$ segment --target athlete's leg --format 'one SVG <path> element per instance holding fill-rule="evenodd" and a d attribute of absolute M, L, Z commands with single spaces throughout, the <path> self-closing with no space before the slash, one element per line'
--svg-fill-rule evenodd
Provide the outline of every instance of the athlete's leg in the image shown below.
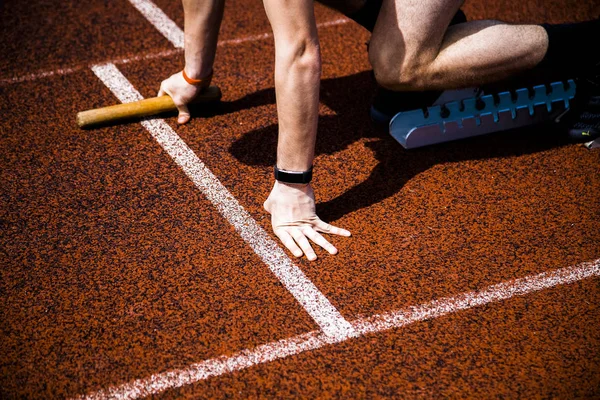
<path fill-rule="evenodd" d="M 464 0 L 319 0 L 327 5 L 340 11 L 373 32 L 369 55 L 378 82 L 383 86 L 396 91 L 419 91 L 418 95 L 405 96 L 401 93 L 380 89 L 372 109 L 373 119 L 387 122 L 397 111 L 430 105 L 444 89 L 478 86 L 518 77 L 529 84 L 578 77 L 578 97 L 585 105 L 591 95 L 594 100 L 597 109 L 599 90 L 600 51 L 595 50 L 594 41 L 600 34 L 600 19 L 574 24 L 550 25 L 523 25 L 509 24 L 498 21 L 466 21 L 459 8 Z M 582 114 L 578 128 L 571 132 L 584 132 L 600 130 L 599 112 L 589 112 L 587 107 Z M 502 81 L 513 86 L 516 82 Z M 379 117 L 373 116 L 373 109 Z"/>
<path fill-rule="evenodd" d="M 544 28 L 538 25 L 511 25 L 496 21 L 474 21 L 448 27 L 450 21 L 462 3 L 462 0 L 384 0 L 371 40 L 369 55 L 378 82 L 385 87 L 396 90 L 416 90 L 460 88 L 499 80 L 535 66 L 544 58 L 548 44 L 548 36 Z"/>

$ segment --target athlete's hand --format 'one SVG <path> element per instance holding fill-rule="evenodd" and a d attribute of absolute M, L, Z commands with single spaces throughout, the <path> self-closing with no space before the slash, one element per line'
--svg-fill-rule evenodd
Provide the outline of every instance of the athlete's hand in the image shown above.
<path fill-rule="evenodd" d="M 202 90 L 201 86 L 190 85 L 183 77 L 182 72 L 178 72 L 162 82 L 158 93 L 158 97 L 165 95 L 169 95 L 173 100 L 179 112 L 177 123 L 184 124 L 190 120 L 190 113 L 187 104 L 191 102 Z"/>
<path fill-rule="evenodd" d="M 314 261 L 317 257 L 308 240 L 309 239 L 326 250 L 331 254 L 337 254 L 337 249 L 318 232 L 338 235 L 347 237 L 351 235 L 349 231 L 331 225 L 323 221 L 316 215 L 315 208 L 314 192 L 310 185 L 287 184 L 276 181 L 272 190 L 264 205 L 265 210 L 271 214 L 272 225 L 274 232 L 282 242 L 296 257 L 301 257 L 304 253 L 310 261 Z"/>

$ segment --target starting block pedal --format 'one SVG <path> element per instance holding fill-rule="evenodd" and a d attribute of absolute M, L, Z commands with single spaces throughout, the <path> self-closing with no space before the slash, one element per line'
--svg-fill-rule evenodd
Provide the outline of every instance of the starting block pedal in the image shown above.
<path fill-rule="evenodd" d="M 400 112 L 393 117 L 389 124 L 390 133 L 404 148 L 410 149 L 521 127 L 558 119 L 569 110 L 571 100 L 575 98 L 576 84 L 572 79 L 565 82 L 554 82 L 547 85 L 543 85 L 468 98 L 422 109 Z"/>

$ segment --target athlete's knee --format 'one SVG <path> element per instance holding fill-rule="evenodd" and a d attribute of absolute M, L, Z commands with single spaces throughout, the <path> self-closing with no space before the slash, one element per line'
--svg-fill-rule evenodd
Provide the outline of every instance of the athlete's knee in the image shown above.
<path fill-rule="evenodd" d="M 392 50 L 388 50 L 378 51 L 370 49 L 369 54 L 369 58 L 378 84 L 390 90 L 403 91 L 408 91 L 421 90 L 426 84 L 426 73 L 429 63 L 425 60 L 417 60 L 411 57 L 407 57 L 406 53 L 402 53 Z"/>

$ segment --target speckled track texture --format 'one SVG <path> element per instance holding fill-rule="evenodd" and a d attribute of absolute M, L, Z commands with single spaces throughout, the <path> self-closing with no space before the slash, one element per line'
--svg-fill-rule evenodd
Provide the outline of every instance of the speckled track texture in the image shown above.
<path fill-rule="evenodd" d="M 271 187 L 277 130 L 273 75 L 274 52 L 268 24 L 260 0 L 231 0 L 227 3 L 213 81 L 224 93 L 220 106 L 196 110 L 192 123 L 179 128 L 170 114 L 159 132 L 177 135 L 193 153 L 187 173 L 140 122 L 84 131 L 75 125 L 76 112 L 119 102 L 90 67 L 110 61 L 145 98 L 156 94 L 160 81 L 183 67 L 183 53 L 132 4 L 143 1 L 5 0 L 0 5 L 0 398 L 142 397 L 183 398 L 600 398 L 600 152 L 569 142 L 564 132 L 547 126 L 511 131 L 408 152 L 370 123 L 368 110 L 374 89 L 366 52 L 368 32 L 334 12 L 316 4 L 323 58 L 322 101 L 314 184 L 321 218 L 352 231 L 353 238 L 331 238 L 340 251 L 335 257 L 318 250 L 317 262 L 294 259 L 278 248 L 262 205 Z M 470 19 L 492 18 L 518 22 L 555 22 L 592 19 L 600 13 L 597 1 L 567 0 L 472 0 L 463 7 Z M 182 28 L 182 10 L 179 1 L 154 0 L 164 16 Z M 204 187 L 189 177 L 209 170 L 230 196 L 227 204 L 214 186 Z M 255 244 L 239 233 L 244 229 L 267 234 Z M 284 283 L 291 270 L 305 278 Z M 247 212 L 245 220 L 236 220 L 241 209 Z"/>

